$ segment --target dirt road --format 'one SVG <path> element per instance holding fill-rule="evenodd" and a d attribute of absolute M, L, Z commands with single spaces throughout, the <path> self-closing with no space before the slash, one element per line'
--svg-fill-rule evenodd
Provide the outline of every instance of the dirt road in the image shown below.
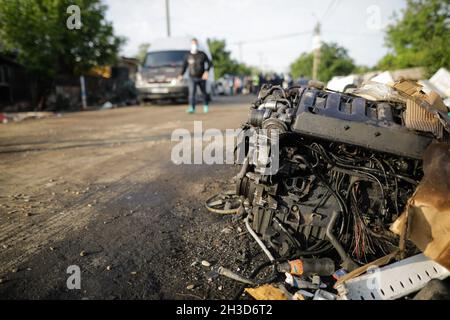
<path fill-rule="evenodd" d="M 204 128 L 237 129 L 247 116 L 250 97 L 219 98 L 213 106 L 210 114 L 186 115 L 184 106 L 165 106 L 134 107 L 69 114 L 54 118 L 28 121 L 0 126 L 0 298 L 51 299 L 178 299 L 231 298 L 237 287 L 236 283 L 219 278 L 201 263 L 204 259 L 214 265 L 222 265 L 245 273 L 254 267 L 255 260 L 250 257 L 261 255 L 239 222 L 209 213 L 203 206 L 205 200 L 220 190 L 234 188 L 229 182 L 238 169 L 234 166 L 218 165 L 174 165 L 170 159 L 172 130 L 179 128 L 193 129 L 193 120 L 202 120 Z M 72 265 L 80 266 L 81 273 L 81 290 L 69 290 L 66 284 L 67 268 Z"/>

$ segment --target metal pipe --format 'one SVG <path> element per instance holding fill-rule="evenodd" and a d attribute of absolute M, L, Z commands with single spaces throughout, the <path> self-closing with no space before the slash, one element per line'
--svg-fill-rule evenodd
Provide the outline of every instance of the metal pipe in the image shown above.
<path fill-rule="evenodd" d="M 236 178 L 236 180 L 242 179 L 246 174 L 248 170 L 249 164 L 249 157 L 247 156 L 244 160 L 242 167 L 240 171 L 235 178 Z"/>
<path fill-rule="evenodd" d="M 261 240 L 253 230 L 250 225 L 248 219 L 248 217 L 246 217 L 244 221 L 247 229 L 248 231 L 252 236 L 272 263 L 275 259 L 273 256 Z"/>
<path fill-rule="evenodd" d="M 256 284 L 255 282 L 240 275 L 228 269 L 223 267 L 219 267 L 218 269 L 218 273 L 223 276 L 227 277 L 233 280 L 246 284 L 250 285 L 254 285 Z"/>

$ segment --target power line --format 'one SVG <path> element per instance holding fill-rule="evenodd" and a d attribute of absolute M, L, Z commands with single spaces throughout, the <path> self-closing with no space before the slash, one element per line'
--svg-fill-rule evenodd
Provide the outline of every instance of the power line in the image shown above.
<path fill-rule="evenodd" d="M 362 36 L 366 37 L 367 36 L 378 36 L 381 34 L 377 33 L 371 33 L 351 32 L 335 30 L 328 30 L 324 31 L 324 34 L 333 34 L 343 36 L 352 36 L 350 37 Z"/>
<path fill-rule="evenodd" d="M 323 20 L 325 18 L 332 6 L 335 2 L 335 0 L 330 0 L 328 7 L 327 7 L 322 16 L 321 20 Z"/>
<path fill-rule="evenodd" d="M 246 44 L 259 43 L 273 41 L 289 38 L 291 38 L 306 35 L 311 34 L 312 30 L 301 32 L 281 35 L 264 38 L 254 39 L 242 41 L 239 41 L 231 43 L 233 45 L 242 45 Z"/>
<path fill-rule="evenodd" d="M 320 21 L 323 23 L 324 22 L 326 18 L 328 18 L 331 13 L 336 10 L 339 4 L 339 0 L 331 0 Z"/>

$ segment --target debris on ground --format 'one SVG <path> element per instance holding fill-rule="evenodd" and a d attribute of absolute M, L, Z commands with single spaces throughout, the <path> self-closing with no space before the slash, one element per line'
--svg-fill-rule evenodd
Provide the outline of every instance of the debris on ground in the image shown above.
<path fill-rule="evenodd" d="M 424 93 L 418 83 L 401 80 L 389 86 L 382 84 L 368 84 L 350 94 L 328 91 L 317 85 L 285 89 L 279 86 L 263 86 L 256 101 L 251 108 L 248 122 L 243 125 L 245 156 L 241 170 L 236 177 L 236 191 L 217 195 L 207 201 L 206 206 L 212 213 L 233 214 L 235 218 L 244 222 L 248 232 L 267 259 L 247 276 L 220 266 L 218 274 L 243 284 L 236 297 L 245 292 L 255 299 L 336 300 L 388 300 L 411 297 L 435 280 L 446 280 L 450 274 L 450 244 L 448 236 L 450 229 L 449 193 L 450 169 L 450 120 L 447 107 L 435 92 Z M 433 296 L 429 292 L 421 296 Z"/>
<path fill-rule="evenodd" d="M 248 288 L 244 290 L 256 300 L 286 300 L 288 299 L 285 294 L 281 289 L 277 288 L 272 285 L 263 285 L 263 286 L 256 288 Z"/>
<path fill-rule="evenodd" d="M 110 102 L 108 101 L 104 103 L 101 107 L 101 109 L 107 110 L 105 109 L 110 109 L 114 108 L 114 105 Z"/>
<path fill-rule="evenodd" d="M 339 298 L 345 300 L 392 300 L 401 298 L 418 291 L 427 285 L 428 282 L 433 279 L 444 279 L 450 276 L 450 271 L 437 263 L 427 258 L 423 254 L 419 254 L 383 267 L 371 269 L 367 273 L 336 285 L 336 288 L 339 294 Z"/>
<path fill-rule="evenodd" d="M 210 267 L 211 265 L 208 261 L 204 260 L 201 262 L 202 266 L 206 267 Z"/>
<path fill-rule="evenodd" d="M 196 286 L 192 284 L 190 285 L 189 285 L 185 288 L 188 290 L 193 290 L 195 287 Z"/>
<path fill-rule="evenodd" d="M 56 114 L 52 112 L 21 112 L 17 113 L 0 113 L 0 123 L 18 122 L 31 119 L 41 119 L 45 118 L 54 117 Z"/>

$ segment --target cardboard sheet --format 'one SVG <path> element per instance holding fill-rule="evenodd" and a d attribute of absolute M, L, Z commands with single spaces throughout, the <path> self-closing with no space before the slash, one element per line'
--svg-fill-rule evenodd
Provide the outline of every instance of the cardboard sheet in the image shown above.
<path fill-rule="evenodd" d="M 448 269 L 450 269 L 450 149 L 445 143 L 433 143 L 425 152 L 423 161 L 424 169 L 424 177 L 413 196 L 409 201 L 404 214 L 392 225 L 391 230 L 395 233 L 401 235 L 406 230 L 407 238 L 413 242 L 427 257 L 434 260 Z"/>

